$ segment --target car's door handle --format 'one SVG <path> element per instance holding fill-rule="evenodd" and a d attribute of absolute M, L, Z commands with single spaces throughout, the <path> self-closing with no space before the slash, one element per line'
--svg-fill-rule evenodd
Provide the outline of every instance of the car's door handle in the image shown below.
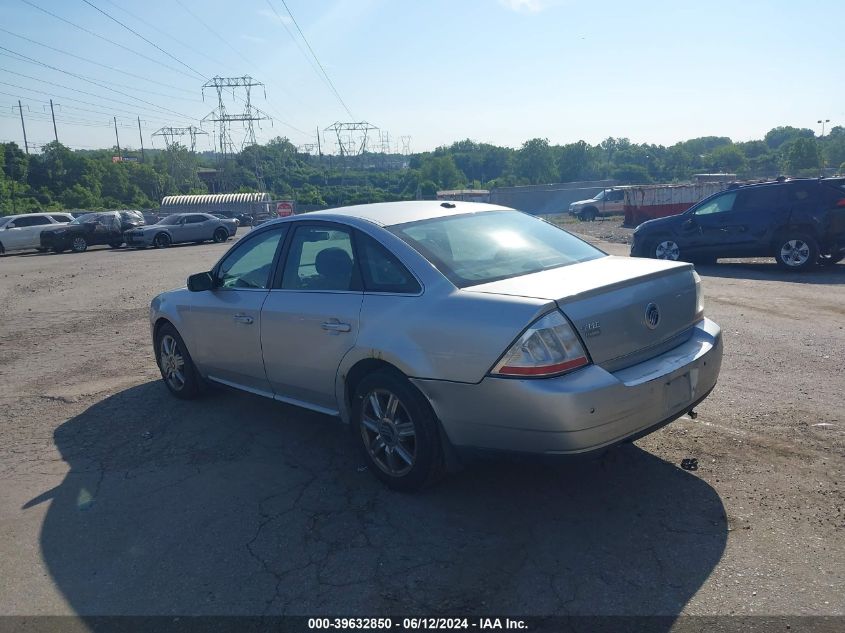
<path fill-rule="evenodd" d="M 339 333 L 340 332 L 351 332 L 351 325 L 347 323 L 342 323 L 338 321 L 334 320 L 327 322 L 323 322 L 321 325 L 322 329 L 331 332 Z"/>
<path fill-rule="evenodd" d="M 251 316 L 243 314 L 235 314 L 232 319 L 236 322 L 246 324 L 253 324 L 255 319 Z"/>

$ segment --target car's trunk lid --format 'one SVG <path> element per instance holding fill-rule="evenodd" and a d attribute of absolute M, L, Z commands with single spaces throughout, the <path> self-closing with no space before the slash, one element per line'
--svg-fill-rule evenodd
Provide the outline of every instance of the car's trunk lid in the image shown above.
<path fill-rule="evenodd" d="M 467 291 L 539 298 L 555 302 L 577 329 L 594 363 L 614 371 L 639 362 L 685 341 L 696 318 L 696 294 L 692 265 L 655 260 L 607 256 L 586 262 L 465 288 Z"/>

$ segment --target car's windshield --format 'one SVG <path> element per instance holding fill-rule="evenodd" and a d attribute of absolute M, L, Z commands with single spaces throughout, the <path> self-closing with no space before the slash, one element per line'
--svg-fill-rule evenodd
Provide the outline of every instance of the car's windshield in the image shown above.
<path fill-rule="evenodd" d="M 595 195 L 593 199 L 596 200 L 602 200 L 604 199 L 606 194 L 606 190 L 603 190 L 596 195 Z"/>
<path fill-rule="evenodd" d="M 76 225 L 88 223 L 92 222 L 96 222 L 99 218 L 101 214 L 93 213 L 82 215 L 73 220 L 71 223 Z"/>
<path fill-rule="evenodd" d="M 532 216 L 516 211 L 500 211 L 437 218 L 387 227 L 422 254 L 458 287 L 465 287 L 537 272 L 603 257 L 604 253 L 563 230 Z"/>
<path fill-rule="evenodd" d="M 161 225 L 174 225 L 178 224 L 182 216 L 178 214 L 173 214 L 159 220 L 156 224 Z"/>

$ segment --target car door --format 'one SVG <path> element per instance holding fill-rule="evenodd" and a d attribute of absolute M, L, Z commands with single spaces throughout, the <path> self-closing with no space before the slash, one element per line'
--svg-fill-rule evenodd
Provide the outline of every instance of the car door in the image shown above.
<path fill-rule="evenodd" d="M 785 186 L 778 184 L 764 186 L 749 188 L 741 191 L 731 212 L 725 216 L 725 224 L 728 230 L 730 249 L 733 255 L 739 257 L 748 257 L 770 254 L 777 227 L 785 226 L 788 213 L 788 206 Z"/>
<path fill-rule="evenodd" d="M 14 219 L 5 224 L 1 240 L 5 250 L 10 251 L 28 248 L 28 244 L 31 222 L 30 224 L 31 216 L 22 216 Z"/>
<path fill-rule="evenodd" d="M 610 215 L 624 212 L 624 190 L 618 189 L 614 189 L 606 193 L 603 203 L 602 209 L 602 213 L 606 215 Z"/>
<path fill-rule="evenodd" d="M 730 245 L 729 230 L 725 220 L 733 210 L 738 191 L 729 191 L 713 197 L 688 213 L 684 213 L 679 225 L 678 234 L 681 248 L 691 253 L 725 257 L 729 255 Z"/>
<path fill-rule="evenodd" d="M 272 391 L 268 382 L 261 354 L 262 306 L 267 298 L 274 266 L 287 229 L 286 225 L 277 225 L 249 235 L 228 252 L 212 272 L 215 287 L 208 291 L 192 293 L 190 307 L 184 318 L 198 364 L 210 379 L 272 397 Z"/>
<path fill-rule="evenodd" d="M 337 413 L 338 405 L 335 395 L 335 384 L 338 368 L 342 358 L 355 344 L 359 328 L 359 319 L 363 297 L 357 261 L 354 253 L 351 228 L 337 223 L 310 222 L 296 222 L 286 250 L 286 260 L 262 309 L 261 334 L 264 363 L 269 381 L 277 399 L 305 406 L 328 413 Z"/>
<path fill-rule="evenodd" d="M 211 238 L 210 232 L 206 223 L 208 218 L 201 214 L 192 214 L 183 217 L 183 224 L 179 227 L 180 233 L 180 241 L 199 241 L 206 240 Z"/>
<path fill-rule="evenodd" d="M 117 237 L 121 235 L 120 228 L 121 228 L 119 215 L 110 213 L 97 216 L 95 221 L 84 225 L 87 230 L 85 237 L 90 245 L 102 245 L 114 241 Z"/>
<path fill-rule="evenodd" d="M 47 216 L 30 215 L 19 218 L 14 222 L 15 227 L 11 232 L 13 236 L 12 248 L 17 249 L 34 249 L 40 247 L 40 234 L 43 229 L 54 224 Z"/>

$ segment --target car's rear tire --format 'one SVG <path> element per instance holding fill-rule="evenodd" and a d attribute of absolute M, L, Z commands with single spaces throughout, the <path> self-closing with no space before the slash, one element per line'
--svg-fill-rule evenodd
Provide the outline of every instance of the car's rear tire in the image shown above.
<path fill-rule="evenodd" d="M 71 245 L 71 250 L 76 253 L 86 252 L 88 246 L 87 242 L 85 238 L 81 236 L 77 236 L 72 238 Z"/>
<path fill-rule="evenodd" d="M 170 237 L 167 233 L 162 232 L 156 235 L 153 241 L 154 248 L 167 248 L 171 246 L 172 241 Z"/>
<path fill-rule="evenodd" d="M 428 401 L 404 376 L 394 371 L 380 370 L 365 377 L 357 386 L 352 401 L 352 433 L 370 470 L 390 488 L 402 491 L 413 491 L 436 482 L 446 470 L 439 430 L 439 423 Z"/>
<path fill-rule="evenodd" d="M 163 380 L 169 391 L 175 396 L 182 399 L 194 399 L 200 394 L 202 385 L 201 379 L 184 342 L 175 327 L 168 323 L 161 326 L 156 333 L 155 346 L 156 360 Z"/>
<path fill-rule="evenodd" d="M 213 241 L 216 243 L 222 243 L 229 239 L 229 235 L 227 230 L 223 228 L 219 228 L 214 231 L 213 236 Z"/>
<path fill-rule="evenodd" d="M 804 271 L 813 266 L 819 260 L 819 248 L 814 238 L 805 233 L 787 233 L 775 243 L 774 256 L 779 267 L 793 271 Z"/>

